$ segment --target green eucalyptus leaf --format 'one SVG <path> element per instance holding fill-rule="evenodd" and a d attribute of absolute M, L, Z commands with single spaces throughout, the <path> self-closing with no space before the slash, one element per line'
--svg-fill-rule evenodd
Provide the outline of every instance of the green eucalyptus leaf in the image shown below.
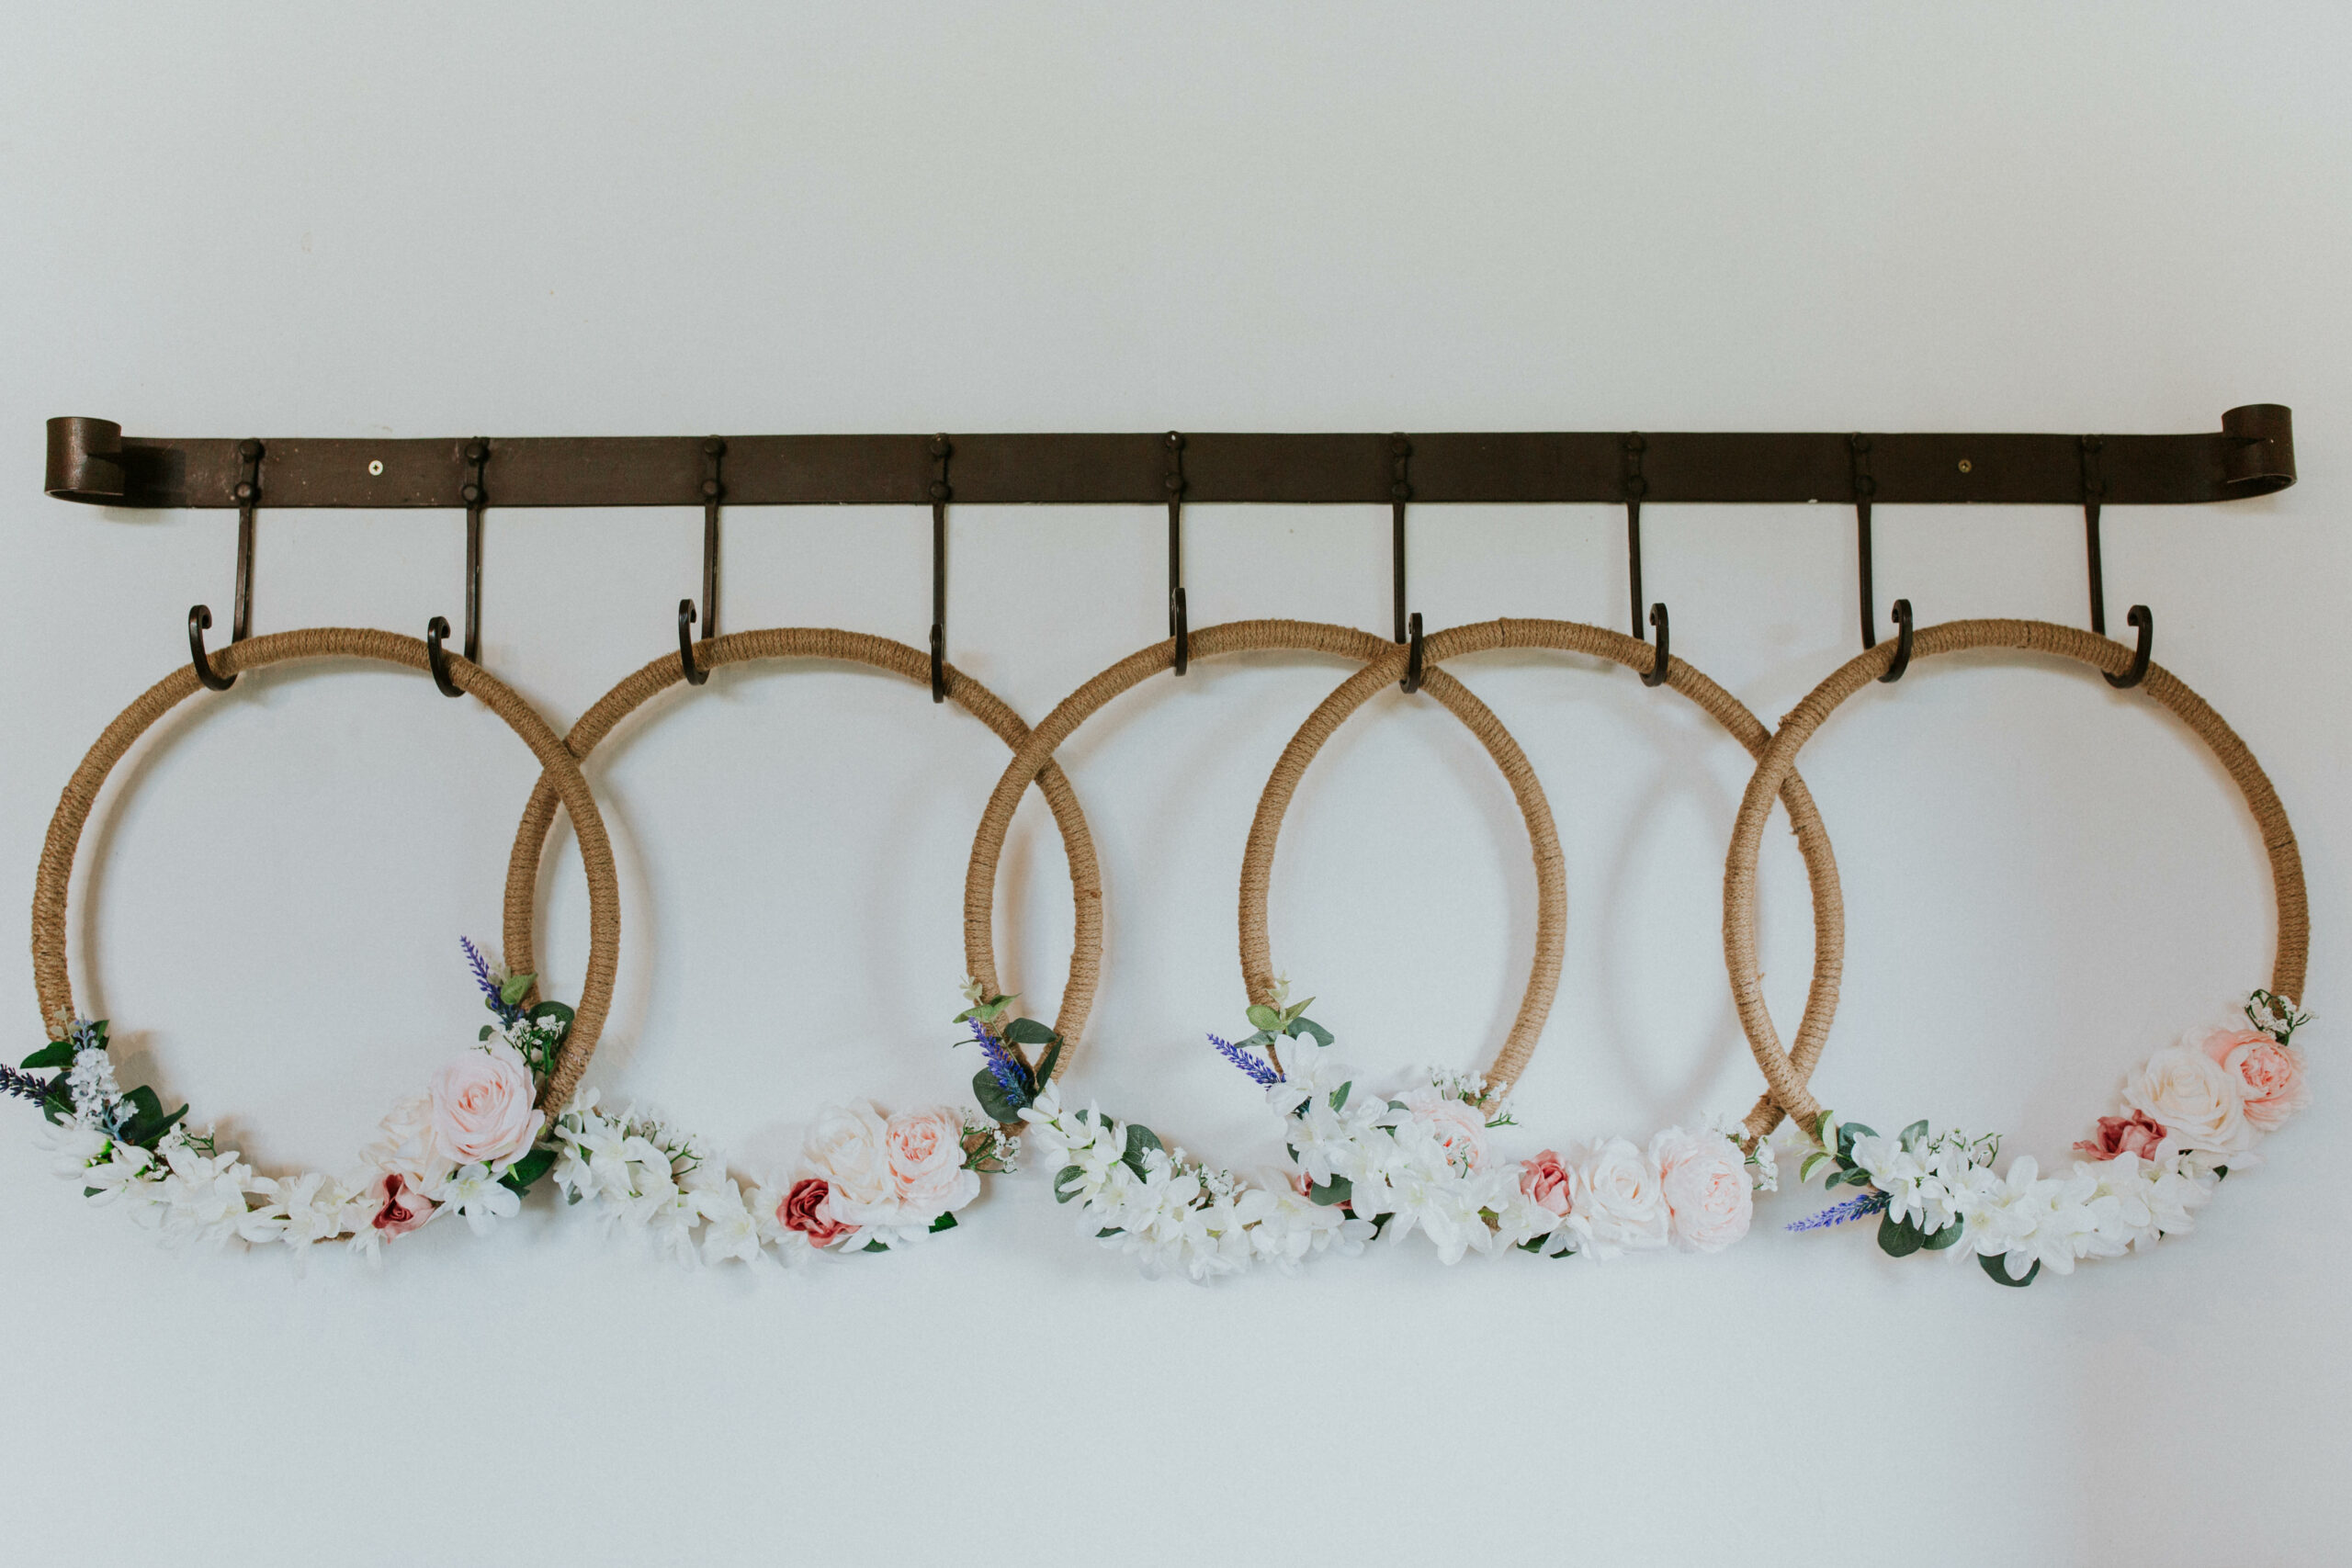
<path fill-rule="evenodd" d="M 1843 1157 L 1850 1157 L 1853 1142 L 1859 1136 L 1877 1136 L 1874 1130 L 1867 1125 L 1856 1122 L 1838 1123 L 1837 1135 L 1838 1145 L 1837 1152 Z"/>
<path fill-rule="evenodd" d="M 1328 1184 L 1310 1185 L 1307 1195 L 1314 1203 L 1326 1206 L 1334 1206 L 1350 1201 L 1351 1195 L 1351 1181 L 1349 1178 L 1335 1176 Z"/>
<path fill-rule="evenodd" d="M 1051 1081 L 1057 1063 L 1063 1047 L 1063 1042 L 1057 1036 L 1048 1046 L 1043 1057 L 1035 1071 L 1034 1081 L 1039 1089 Z"/>
<path fill-rule="evenodd" d="M 1291 1021 L 1285 1032 L 1295 1038 L 1303 1033 L 1314 1039 L 1317 1045 L 1327 1047 L 1334 1043 L 1335 1036 L 1327 1029 L 1310 1020 L 1301 1017 Z"/>
<path fill-rule="evenodd" d="M 1014 1020 L 1005 1028 L 1002 1037 L 1009 1043 L 1023 1045 L 1030 1044 L 1045 1044 L 1057 1042 L 1059 1038 L 1048 1025 L 1035 1019 L 1022 1017 Z"/>
<path fill-rule="evenodd" d="M 1980 1265 L 1985 1273 L 1997 1283 L 2013 1288 L 2021 1288 L 2030 1284 L 2040 1272 L 2041 1263 L 2037 1259 L 2023 1279 L 2012 1278 L 2007 1269 L 2005 1255 L 1984 1255 L 1979 1258 Z"/>
<path fill-rule="evenodd" d="M 1815 1169 L 1832 1157 L 1825 1151 L 1816 1150 L 1807 1156 L 1801 1165 L 1799 1175 L 1800 1184 L 1811 1179 Z"/>
<path fill-rule="evenodd" d="M 51 1042 L 25 1059 L 20 1065 L 24 1069 L 36 1070 L 56 1067 L 71 1067 L 75 1050 L 69 1041 Z"/>
<path fill-rule="evenodd" d="M 943 1213 L 929 1225 L 927 1234 L 935 1234 L 956 1227 L 957 1223 L 956 1216 L 951 1213 Z"/>
<path fill-rule="evenodd" d="M 1079 1195 L 1076 1187 L 1067 1185 L 1076 1179 L 1082 1179 L 1083 1173 L 1082 1168 L 1075 1165 L 1063 1167 L 1056 1175 L 1053 1185 L 1054 1196 L 1058 1203 L 1068 1203 Z"/>
<path fill-rule="evenodd" d="M 1098 1231 L 1097 1239 L 1103 1239 L 1122 1234 L 1122 1227 L 1105 1227 Z"/>
<path fill-rule="evenodd" d="M 1924 1250 L 1938 1251 L 1949 1248 L 1960 1239 L 1964 1227 L 1956 1222 L 1927 1235 L 1923 1244 Z"/>
<path fill-rule="evenodd" d="M 1289 1025 L 1303 1016 L 1306 1008 L 1310 1006 L 1316 998 L 1310 997 L 1288 1007 L 1281 1012 L 1283 1029 L 1287 1030 Z"/>
<path fill-rule="evenodd" d="M 1331 1110 L 1337 1111 L 1342 1109 L 1348 1099 L 1352 1089 L 1352 1080 L 1343 1083 L 1330 1094 L 1329 1100 Z"/>
<path fill-rule="evenodd" d="M 866 1253 L 887 1252 L 890 1250 L 885 1243 L 878 1241 L 869 1241 L 861 1250 Z"/>
<path fill-rule="evenodd" d="M 499 999 L 508 1008 L 519 1006 L 531 988 L 536 979 L 535 974 L 526 973 L 511 976 L 499 986 Z"/>
<path fill-rule="evenodd" d="M 1878 1246 L 1887 1256 L 1897 1258 L 1905 1257 L 1921 1250 L 1927 1237 L 1915 1224 L 1906 1219 L 1899 1219 L 1891 1213 L 1883 1213 L 1877 1234 Z"/>
<path fill-rule="evenodd" d="M 1270 1005 L 1255 1002 L 1247 1009 L 1246 1017 L 1256 1028 L 1272 1032 L 1280 1031 L 1283 1027 L 1284 1021 L 1281 1012 Z"/>
<path fill-rule="evenodd" d="M 1917 1152 L 1920 1143 L 1925 1139 L 1928 1130 L 1928 1122 L 1922 1118 L 1903 1130 L 1898 1140 L 1900 1146 L 1906 1152 Z"/>
<path fill-rule="evenodd" d="M 1163 1144 L 1148 1127 L 1129 1122 L 1126 1128 L 1125 1145 L 1123 1161 L 1140 1178 L 1146 1175 L 1144 1157 L 1148 1151 L 1163 1149 Z"/>
<path fill-rule="evenodd" d="M 552 1168 L 557 1156 L 554 1150 L 544 1148 L 536 1148 L 514 1163 L 500 1179 L 501 1184 L 518 1194 L 526 1194 L 531 1186 Z"/>
<path fill-rule="evenodd" d="M 1019 1110 L 1026 1101 L 1025 1097 L 1016 1101 L 989 1069 L 983 1068 L 976 1073 L 972 1081 L 975 1097 L 983 1111 L 992 1120 L 1002 1124 L 1011 1124 L 1019 1122 Z"/>

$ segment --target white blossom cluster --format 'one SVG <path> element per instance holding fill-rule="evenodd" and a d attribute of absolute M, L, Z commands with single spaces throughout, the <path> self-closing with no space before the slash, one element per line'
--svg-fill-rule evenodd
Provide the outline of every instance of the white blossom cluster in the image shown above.
<path fill-rule="evenodd" d="M 1327 1047 L 1298 1049 L 1285 1078 L 1266 1089 L 1268 1104 L 1283 1121 L 1283 1133 L 1298 1168 L 1316 1189 L 1348 1182 L 1350 1205 L 1358 1215 L 1389 1215 L 1383 1233 L 1398 1242 L 1418 1228 L 1427 1234 L 1446 1264 L 1457 1263 L 1467 1252 L 1494 1253 L 1548 1235 L 1560 1226 L 1560 1217 L 1540 1206 L 1523 1190 L 1519 1163 L 1490 1156 L 1485 1133 L 1509 1122 L 1508 1096 L 1473 1074 L 1428 1069 L 1415 1074 L 1394 1098 L 1358 1093 L 1353 1070 L 1333 1061 Z"/>
<path fill-rule="evenodd" d="M 1371 1224 L 1306 1198 L 1277 1175 L 1249 1180 L 1190 1159 L 1181 1148 L 1170 1152 L 1148 1130 L 1107 1117 L 1095 1105 L 1073 1112 L 1063 1108 L 1056 1087 L 1050 1084 L 1021 1113 L 1030 1141 L 1060 1167 L 1055 1180 L 1056 1198 L 1080 1205 L 1080 1233 L 1136 1258 L 1147 1276 L 1181 1272 L 1196 1281 L 1239 1273 L 1262 1261 L 1292 1271 L 1310 1255 L 1329 1250 L 1359 1254 L 1374 1231 Z"/>
<path fill-rule="evenodd" d="M 558 1157 L 551 1175 L 570 1204 L 589 1203 L 609 1230 L 616 1226 L 644 1231 L 662 1253 L 687 1265 L 733 1258 L 756 1265 L 767 1259 L 763 1247 L 775 1242 L 786 1260 L 798 1261 L 808 1248 L 795 1247 L 775 1217 L 784 1194 L 758 1188 L 748 1201 L 740 1184 L 696 1138 L 632 1111 L 611 1116 L 599 1110 L 597 1090 L 582 1089 L 551 1131 Z"/>

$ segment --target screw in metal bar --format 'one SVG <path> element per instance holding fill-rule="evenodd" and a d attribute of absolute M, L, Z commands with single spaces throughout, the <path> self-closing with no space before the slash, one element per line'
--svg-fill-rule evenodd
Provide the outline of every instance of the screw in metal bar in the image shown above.
<path fill-rule="evenodd" d="M 1182 504 L 1186 483 L 1182 468 L 1183 435 L 1170 430 L 1163 440 L 1168 461 L 1164 483 L 1168 497 L 1169 627 L 1173 645 L 1172 671 L 1179 677 L 1186 673 L 1189 664 L 1189 622 L 1186 595 L 1182 578 Z"/>
<path fill-rule="evenodd" d="M 953 496 L 947 471 L 954 446 L 946 434 L 937 434 L 928 443 L 934 474 L 927 489 L 933 509 L 933 611 L 930 641 L 932 698 L 935 704 L 944 703 L 947 694 L 944 654 L 944 630 L 946 616 L 946 507 Z"/>

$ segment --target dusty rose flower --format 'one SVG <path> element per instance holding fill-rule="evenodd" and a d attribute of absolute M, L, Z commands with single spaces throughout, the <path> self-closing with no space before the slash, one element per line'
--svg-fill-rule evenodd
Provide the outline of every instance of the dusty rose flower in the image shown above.
<path fill-rule="evenodd" d="M 2167 1134 L 2165 1127 L 2143 1112 L 2134 1111 L 2129 1117 L 2098 1117 L 2096 1136 L 2078 1142 L 2073 1147 L 2088 1155 L 2095 1160 L 2108 1160 L 2125 1155 L 2152 1160 L 2158 1156 Z"/>
<path fill-rule="evenodd" d="M 369 1223 L 389 1237 L 406 1234 L 428 1222 L 436 1206 L 418 1191 L 411 1179 L 399 1171 L 386 1171 L 368 1187 L 368 1195 L 375 1211 Z"/>
<path fill-rule="evenodd" d="M 856 1227 L 839 1223 L 831 1213 L 830 1183 L 820 1178 L 803 1178 L 793 1185 L 776 1211 L 778 1222 L 786 1229 L 805 1234 L 813 1246 L 822 1247 L 855 1234 Z"/>
<path fill-rule="evenodd" d="M 1487 1150 L 1486 1115 L 1477 1107 L 1448 1096 L 1436 1088 L 1411 1090 L 1401 1097 L 1408 1121 L 1426 1129 L 1446 1152 L 1448 1159 L 1466 1172 L 1476 1172 L 1484 1167 Z"/>
<path fill-rule="evenodd" d="M 2203 1037 L 2199 1047 L 2238 1082 L 2245 1118 L 2258 1131 L 2268 1134 L 2312 1102 L 2301 1051 L 2292 1045 L 2282 1045 L 2265 1032 L 2217 1030 Z"/>
<path fill-rule="evenodd" d="M 467 1051 L 437 1070 L 430 1085 L 430 1124 L 434 1143 L 441 1154 L 457 1165 L 513 1160 L 528 1151 L 544 1123 L 544 1114 L 533 1105 L 534 1092 L 530 1071 L 518 1052 L 505 1041 L 496 1039 L 483 1048 Z"/>
<path fill-rule="evenodd" d="M 1571 1209 L 1570 1177 L 1558 1154 L 1548 1148 L 1522 1164 L 1521 1180 L 1521 1191 L 1537 1205 L 1556 1216 L 1565 1218 Z"/>
<path fill-rule="evenodd" d="M 1654 1136 L 1648 1154 L 1660 1171 L 1660 1186 L 1669 1212 L 1672 1240 L 1682 1250 L 1717 1252 L 1743 1237 L 1749 1228 L 1753 1203 L 1752 1188 L 1739 1147 L 1719 1134 L 1669 1129 Z"/>

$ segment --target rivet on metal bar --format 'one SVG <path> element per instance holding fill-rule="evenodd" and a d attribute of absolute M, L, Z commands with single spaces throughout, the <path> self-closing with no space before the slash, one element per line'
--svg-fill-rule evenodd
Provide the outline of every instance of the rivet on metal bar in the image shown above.
<path fill-rule="evenodd" d="M 723 438 L 713 434 L 703 443 L 704 476 L 699 488 L 704 508 L 701 640 L 707 642 L 718 635 L 718 605 L 719 527 L 719 509 L 724 491 L 719 468 L 727 446 Z M 676 615 L 682 676 L 689 684 L 699 686 L 709 679 L 709 669 L 698 667 L 693 654 L 690 628 L 697 617 L 692 599 L 681 599 Z"/>
<path fill-rule="evenodd" d="M 1407 615 L 1406 507 L 1413 493 L 1409 479 L 1410 442 L 1402 433 L 1390 434 L 1387 444 L 1391 468 L 1394 640 L 1409 648 L 1401 690 L 1408 694 L 1417 693 L 1423 683 L 1422 616 L 1417 612 Z"/>
<path fill-rule="evenodd" d="M 239 444 L 240 476 L 231 492 L 239 511 L 235 593 L 231 642 L 245 640 L 250 629 L 251 585 L 254 536 L 254 513 L 260 493 L 261 461 L 266 450 L 261 441 L 249 437 Z M 192 665 L 200 682 L 212 691 L 225 691 L 234 684 L 237 675 L 220 676 L 212 667 L 205 650 L 202 635 L 214 622 L 208 605 L 200 604 L 191 607 L 187 620 Z"/>
<path fill-rule="evenodd" d="M 1189 661 L 1189 624 L 1185 592 L 1182 581 L 1182 546 L 1181 515 L 1185 481 L 1182 469 L 1183 435 L 1171 430 L 1165 434 L 1166 469 L 1164 483 L 1168 497 L 1169 518 L 1168 534 L 1169 581 L 1168 611 L 1170 634 L 1173 641 L 1172 671 L 1180 678 L 1187 671 Z"/>
<path fill-rule="evenodd" d="M 482 515 L 487 501 L 482 471 L 489 455 L 488 438 L 477 437 L 466 443 L 461 453 L 469 475 L 459 492 L 467 509 L 466 624 L 463 650 L 468 662 L 480 663 L 480 610 Z M 454 698 L 465 694 L 452 679 L 443 645 L 451 633 L 447 619 L 435 615 L 427 625 L 428 664 L 436 685 L 444 695 Z"/>
<path fill-rule="evenodd" d="M 1857 513 L 1859 579 L 1862 641 L 1866 651 L 1876 647 L 1871 510 L 1876 483 L 1870 472 L 1871 437 L 1858 433 L 1849 436 L 1854 502 Z M 1912 654 L 1914 632 L 1912 605 L 1907 598 L 1898 598 L 1891 607 L 1891 617 L 1898 628 L 1897 649 L 1886 671 L 1877 678 L 1884 683 L 1898 680 L 1905 671 Z"/>
<path fill-rule="evenodd" d="M 2081 440 L 2086 558 L 2092 631 L 2100 637 L 2107 634 L 2104 597 L 2103 564 L 2100 517 L 2106 489 L 2103 472 L 2103 438 L 2086 434 Z M 2143 682 L 2151 662 L 2153 645 L 2153 615 L 2147 604 L 2134 604 L 2127 614 L 2127 623 L 2138 630 L 2138 641 L 2132 663 L 2123 675 L 2101 672 L 2112 688 L 2129 689 Z"/>
<path fill-rule="evenodd" d="M 1629 581 L 1633 637 L 1644 641 L 1644 603 L 1641 517 L 1642 499 L 1646 493 L 1646 480 L 1641 470 L 1646 440 L 1640 433 L 1629 433 L 1623 439 L 1623 484 L 1627 520 Z M 1657 629 L 1656 653 L 1651 669 L 1640 677 L 1647 687 L 1665 685 L 1671 673 L 1670 632 L 1667 607 L 1662 602 L 1649 606 L 1648 624 Z"/>
<path fill-rule="evenodd" d="M 944 629 L 946 615 L 946 507 L 953 494 L 948 476 L 953 446 L 945 433 L 933 435 L 928 447 L 933 464 L 933 477 L 927 488 L 933 509 L 933 617 L 930 634 L 931 689 L 934 704 L 944 703 L 947 694 L 944 653 Z"/>

